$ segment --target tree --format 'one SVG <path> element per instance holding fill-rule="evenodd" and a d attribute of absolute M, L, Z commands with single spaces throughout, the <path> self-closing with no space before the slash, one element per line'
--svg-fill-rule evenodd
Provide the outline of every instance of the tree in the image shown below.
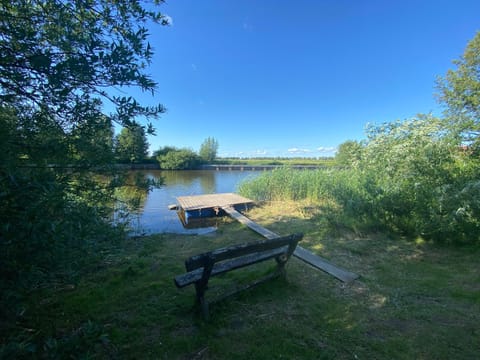
<path fill-rule="evenodd" d="M 206 162 L 211 162 L 215 160 L 216 158 L 219 145 L 217 140 L 216 139 L 212 137 L 207 137 L 209 138 L 205 139 L 200 148 L 199 155 L 202 160 Z"/>
<path fill-rule="evenodd" d="M 362 146 L 358 141 L 349 140 L 339 145 L 339 146 L 335 156 L 336 164 L 344 166 L 351 166 L 355 164 L 360 160 L 361 156 Z"/>
<path fill-rule="evenodd" d="M 135 86 L 145 91 L 154 92 L 156 84 L 144 71 L 145 66 L 150 63 L 153 53 L 147 39 L 148 32 L 145 25 L 148 21 L 167 23 L 160 13 L 143 9 L 139 1 L 120 0 L 114 3 L 106 0 L 94 0 L 86 2 L 79 2 L 56 0 L 0 0 L 0 51 L 2 55 L 0 62 L 0 98 L 3 104 L 8 104 L 17 110 L 20 116 L 31 117 L 32 113 L 39 112 L 66 132 L 70 131 L 77 123 L 82 121 L 86 112 L 98 113 L 103 100 L 111 102 L 117 110 L 108 118 L 123 125 L 130 124 L 133 118 L 140 115 L 154 117 L 165 109 L 160 105 L 150 107 L 142 106 L 131 96 L 117 96 L 106 90 L 112 86 Z"/>
<path fill-rule="evenodd" d="M 71 132 L 72 142 L 72 161 L 78 163 L 87 165 L 91 163 L 104 164 L 110 164 L 114 162 L 114 130 L 111 121 L 107 116 L 102 115 L 80 124 Z"/>
<path fill-rule="evenodd" d="M 197 154 L 192 150 L 184 148 L 185 149 L 180 149 L 168 147 L 163 149 L 169 149 L 169 151 L 157 156 L 157 160 L 158 160 L 161 168 L 167 170 L 182 170 L 195 168 L 199 164 L 200 160 Z"/>
<path fill-rule="evenodd" d="M 127 128 L 123 128 L 120 134 L 116 137 L 115 146 L 115 151 L 118 161 L 124 162 L 137 163 L 145 159 L 148 154 L 148 150 L 149 144 L 148 144 L 144 128 L 139 125 L 135 125 Z"/>
<path fill-rule="evenodd" d="M 474 243 L 479 240 L 480 222 L 480 205 L 477 198 L 480 193 L 480 183 L 478 179 L 478 167 L 472 166 L 472 161 L 461 150 L 444 126 L 443 120 L 429 115 L 419 115 L 417 118 L 370 127 L 367 131 L 368 137 L 358 169 L 364 178 L 363 184 L 366 191 L 366 203 L 370 204 L 371 217 L 391 229 L 405 233 L 419 235 L 441 242 L 469 242 Z"/>
<path fill-rule="evenodd" d="M 463 55 L 460 59 L 453 62 L 458 67 L 454 70 L 449 70 L 444 78 L 438 78 L 437 86 L 440 91 L 439 100 L 446 105 L 446 118 L 448 127 L 465 145 L 473 145 L 477 150 L 480 146 L 479 135 L 480 137 L 480 31 L 475 36 L 468 44 Z"/>
<path fill-rule="evenodd" d="M 133 127 L 136 116 L 147 119 L 146 131 L 150 133 L 154 130 L 150 122 L 165 110 L 162 105 L 144 106 L 131 96 L 119 95 L 134 87 L 153 94 L 157 85 L 145 71 L 153 55 L 148 39 L 147 23 L 167 24 L 166 18 L 149 5 L 147 11 L 140 0 L 100 0 L 78 1 L 54 0 L 0 0 L 0 134 L 2 155 L 0 162 L 0 262 L 2 266 L 0 294 L 9 293 L 3 287 L 40 281 L 38 274 L 49 274 L 63 263 L 67 266 L 82 262 L 74 256 L 77 249 L 82 255 L 102 241 L 119 237 L 117 231 L 110 223 L 114 188 L 119 185 L 119 178 L 106 170 L 112 159 L 112 124 L 116 122 L 125 127 Z M 4 298 L 0 296 L 0 307 L 16 313 L 15 306 L 3 302 Z M 111 108 L 112 112 L 104 113 L 102 108 Z"/>
<path fill-rule="evenodd" d="M 153 156 L 156 158 L 159 156 L 165 155 L 170 152 L 173 151 L 178 151 L 178 149 L 176 147 L 172 146 L 165 146 L 153 152 Z"/>

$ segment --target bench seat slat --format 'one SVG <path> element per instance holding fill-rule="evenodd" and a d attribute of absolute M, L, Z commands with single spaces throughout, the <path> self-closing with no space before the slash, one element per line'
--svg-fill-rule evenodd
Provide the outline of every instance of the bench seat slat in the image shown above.
<path fill-rule="evenodd" d="M 186 266 L 188 271 L 203 267 L 204 265 L 205 258 L 209 256 L 213 258 L 217 262 L 242 256 L 252 253 L 265 251 L 288 245 L 294 242 L 297 242 L 301 239 L 302 235 L 296 234 L 267 240 L 231 246 L 214 250 L 213 251 L 193 256 L 186 261 Z"/>
<path fill-rule="evenodd" d="M 232 270 L 237 269 L 279 256 L 287 253 L 287 246 L 282 246 L 284 247 L 277 248 L 262 252 L 250 254 L 235 258 L 231 260 L 216 263 L 213 268 L 210 276 L 218 275 Z M 184 274 L 176 276 L 174 280 L 177 287 L 181 288 L 194 283 L 202 278 L 203 271 L 203 267 L 201 267 Z"/>

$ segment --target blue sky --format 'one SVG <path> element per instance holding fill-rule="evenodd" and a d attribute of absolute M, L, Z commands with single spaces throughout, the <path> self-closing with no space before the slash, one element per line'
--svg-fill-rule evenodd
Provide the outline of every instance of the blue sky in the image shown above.
<path fill-rule="evenodd" d="M 284 1 L 280 0 L 169 0 L 159 8 L 172 19 L 169 27 L 152 26 L 150 42 L 156 52 L 149 72 L 159 85 L 154 97 L 142 93 L 139 98 L 146 103 L 161 103 L 169 110 L 155 123 L 158 135 L 149 138 L 152 151 L 167 145 L 190 148 L 196 152 L 207 137 L 213 137 L 219 141 L 219 155 L 247 157 L 258 156 L 331 156 L 338 145 L 347 140 L 362 140 L 366 125 L 409 118 L 419 113 L 441 114 L 441 108 L 435 99 L 435 79 L 454 67 L 452 60 L 459 58 L 468 42 L 480 28 L 480 0 L 429 1 L 315 0 Z"/>

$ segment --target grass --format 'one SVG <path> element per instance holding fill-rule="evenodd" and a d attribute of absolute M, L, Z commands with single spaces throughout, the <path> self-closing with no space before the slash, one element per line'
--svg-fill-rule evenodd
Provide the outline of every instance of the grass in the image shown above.
<path fill-rule="evenodd" d="M 278 278 L 211 306 L 211 319 L 206 323 L 194 305 L 194 288 L 175 289 L 173 277 L 184 272 L 183 261 L 188 256 L 226 245 L 261 238 L 242 225 L 225 217 L 215 233 L 199 236 L 163 235 L 134 239 L 115 250 L 78 282 L 32 293 L 19 322 L 13 326 L 8 339 L 3 340 L 2 356 L 59 358 L 172 359 L 408 359 L 474 359 L 480 352 L 480 269 L 478 265 L 480 249 L 471 247 L 465 248 L 442 247 L 425 242 L 421 239 L 391 239 L 382 234 L 354 234 L 329 224 L 318 209 L 308 203 L 269 203 L 249 211 L 247 216 L 273 231 L 282 234 L 302 232 L 306 235 L 301 245 L 362 277 L 348 286 L 294 258 L 288 263 L 286 279 Z M 236 283 L 260 277 L 273 263 L 229 273 L 213 282 L 207 298 L 223 292 Z"/>

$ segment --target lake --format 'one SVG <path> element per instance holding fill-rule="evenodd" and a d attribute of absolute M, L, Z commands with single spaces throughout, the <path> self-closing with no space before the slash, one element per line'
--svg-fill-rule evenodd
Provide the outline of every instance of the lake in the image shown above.
<path fill-rule="evenodd" d="M 141 173 L 149 179 L 163 179 L 164 185 L 157 189 L 153 189 L 146 197 L 141 205 L 140 210 L 132 219 L 131 224 L 134 234 L 172 233 L 195 234 L 209 232 L 215 230 L 215 223 L 212 227 L 207 224 L 203 224 L 204 227 L 195 229 L 186 229 L 182 224 L 176 212 L 168 209 L 168 205 L 177 204 L 176 197 L 181 196 L 220 193 L 236 192 L 239 184 L 245 179 L 255 177 L 262 173 L 262 171 L 253 171 L 221 170 L 219 171 L 203 170 L 164 171 L 156 170 L 135 171 Z"/>

